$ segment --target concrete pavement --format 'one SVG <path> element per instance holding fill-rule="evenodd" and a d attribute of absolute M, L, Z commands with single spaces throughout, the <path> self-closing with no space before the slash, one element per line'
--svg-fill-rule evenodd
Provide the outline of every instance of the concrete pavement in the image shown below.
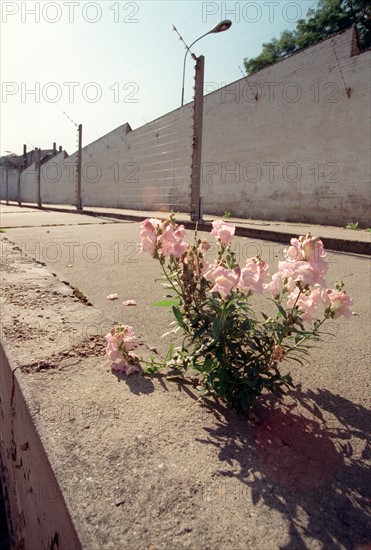
<path fill-rule="evenodd" d="M 327 249 L 351 253 L 371 255 L 371 232 L 364 230 L 354 230 L 326 225 L 304 224 L 275 221 L 244 219 L 231 217 L 227 220 L 236 225 L 236 235 L 256 239 L 260 239 L 287 244 L 291 238 L 311 232 L 322 239 L 325 243 Z M 55 212 L 55 223 L 58 224 L 59 216 L 63 213 L 72 213 L 78 216 L 85 215 L 107 219 L 114 219 L 134 221 L 141 221 L 147 217 L 155 217 L 162 218 L 167 217 L 167 212 L 157 212 L 96 207 L 86 206 L 80 214 L 75 207 L 66 205 L 43 205 L 44 211 Z M 187 228 L 194 228 L 195 224 L 190 221 L 189 214 L 179 212 L 174 215 L 177 221 L 185 224 Z M 203 215 L 203 222 L 198 224 L 201 230 L 208 230 L 208 224 L 219 216 Z M 37 212 L 43 211 L 31 204 L 22 206 L 23 211 L 35 212 L 33 219 L 37 220 Z M 85 217 L 85 223 L 91 223 L 87 221 Z M 7 208 L 14 208 L 13 205 Z M 10 223 L 17 223 L 17 220 Z"/>
<path fill-rule="evenodd" d="M 2 363 L 1 367 L 2 455 L 6 457 L 9 485 L 15 515 L 14 528 L 18 541 L 25 535 L 25 549 L 59 547 L 71 549 L 131 548 L 260 549 L 363 549 L 371 542 L 370 519 L 367 509 L 368 488 L 367 469 L 370 459 L 369 362 L 370 343 L 369 258 L 335 252 L 329 253 L 329 284 L 343 277 L 348 292 L 354 299 L 355 317 L 331 323 L 331 333 L 322 349 L 314 349 L 309 364 L 289 367 L 299 388 L 283 402 L 269 402 L 258 411 L 254 422 L 227 411 L 220 405 L 197 402 L 197 392 L 156 377 L 143 379 L 140 375 L 121 381 L 111 374 L 104 352 L 103 334 L 117 321 L 134 325 L 142 343 L 141 352 L 147 355 L 152 347 L 163 353 L 168 343 L 161 337 L 172 318 L 169 311 L 151 305 L 165 293 L 155 280 L 159 266 L 148 256 L 137 252 L 139 223 L 117 218 L 114 212 L 99 217 L 1 206 L 1 225 L 8 228 L 1 238 L 2 266 Z M 234 250 L 240 260 L 257 253 L 274 265 L 282 256 L 283 243 L 236 237 Z M 125 299 L 135 299 L 138 305 L 130 308 L 121 306 Z M 120 299 L 110 303 L 105 296 L 116 291 Z M 258 310 L 264 304 L 257 298 Z"/>

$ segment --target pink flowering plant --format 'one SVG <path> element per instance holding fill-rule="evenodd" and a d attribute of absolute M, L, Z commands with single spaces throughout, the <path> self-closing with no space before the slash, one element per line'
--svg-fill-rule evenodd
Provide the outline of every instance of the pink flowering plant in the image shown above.
<path fill-rule="evenodd" d="M 137 346 L 137 342 L 134 330 L 131 326 L 125 325 L 112 329 L 105 337 L 107 342 L 106 353 L 111 360 L 112 370 L 129 375 L 139 371 L 138 364 L 138 357 L 132 352 Z"/>
<path fill-rule="evenodd" d="M 221 220 L 213 221 L 211 233 L 216 240 L 217 252 L 215 260 L 210 264 L 206 255 L 211 245 L 195 232 L 193 242 L 189 245 L 185 240 L 185 227 L 176 223 L 172 214 L 167 220 L 147 219 L 141 223 L 141 251 L 150 255 L 160 263 L 164 286 L 172 291 L 173 299 L 156 305 L 171 305 L 177 327 L 169 333 L 182 334 L 177 346 L 172 341 L 165 361 L 159 362 L 152 357 L 149 361 L 140 360 L 146 366 L 144 373 L 153 373 L 167 366 L 180 375 L 191 374 L 202 392 L 219 396 L 231 409 L 247 413 L 265 389 L 279 396 L 294 386 L 290 374 L 281 372 L 283 362 L 290 358 L 300 363 L 309 350 L 311 340 L 318 341 L 323 336 L 322 327 L 329 319 L 351 316 L 351 300 L 340 283 L 333 289 L 327 287 L 325 278 L 328 268 L 323 242 L 309 234 L 291 240 L 291 246 L 285 250 L 284 260 L 279 262 L 277 272 L 269 276 L 269 265 L 259 257 L 249 258 L 243 267 L 239 266 L 231 246 L 235 230 L 234 226 Z M 128 326 L 112 330 L 107 336 L 107 351 L 115 368 L 129 374 L 138 370 L 131 353 L 135 346 L 135 336 Z M 255 314 L 253 307 L 254 294 L 265 293 L 268 299 L 275 304 L 274 316 L 263 313 Z"/>

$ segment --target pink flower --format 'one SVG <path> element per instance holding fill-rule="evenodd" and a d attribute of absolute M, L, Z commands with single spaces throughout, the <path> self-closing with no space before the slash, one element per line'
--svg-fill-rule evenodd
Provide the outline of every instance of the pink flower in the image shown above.
<path fill-rule="evenodd" d="M 228 269 L 223 266 L 218 267 L 209 269 L 205 277 L 212 282 L 214 286 L 209 290 L 212 292 L 218 292 L 224 300 L 229 295 L 231 291 L 237 284 L 239 280 L 240 274 L 240 268 L 233 270 Z"/>
<path fill-rule="evenodd" d="M 148 218 L 141 222 L 140 224 L 142 228 L 143 231 L 147 231 L 150 233 L 157 234 L 158 227 L 163 223 L 159 219 L 155 218 Z"/>
<path fill-rule="evenodd" d="M 274 297 L 279 295 L 280 293 L 281 280 L 281 276 L 278 272 L 273 275 L 270 283 L 265 284 L 263 288 L 267 291 L 271 293 Z"/>
<path fill-rule="evenodd" d="M 124 325 L 123 337 L 125 348 L 128 352 L 136 348 L 137 346 L 137 342 L 135 333 L 133 327 L 126 325 Z"/>
<path fill-rule="evenodd" d="M 143 252 L 149 252 L 153 257 L 155 253 L 157 241 L 157 235 L 160 224 L 161 226 L 161 221 L 155 218 L 148 218 L 140 223 L 141 228 L 140 236 L 141 240 L 140 249 Z"/>
<path fill-rule="evenodd" d="M 135 365 L 130 363 L 126 360 L 122 360 L 120 363 L 112 364 L 112 370 L 119 373 L 129 375 L 139 372 L 139 368 Z"/>
<path fill-rule="evenodd" d="M 278 272 L 282 280 L 287 280 L 286 285 L 288 290 L 292 290 L 296 287 L 296 283 L 300 281 L 303 286 L 307 285 L 313 285 L 317 282 L 321 282 L 323 284 L 324 282 L 321 278 L 317 277 L 315 273 L 311 264 L 307 261 L 290 261 L 286 260 L 278 263 Z"/>
<path fill-rule="evenodd" d="M 160 249 L 163 256 L 168 256 L 172 252 L 173 248 L 177 241 L 174 235 L 174 231 L 172 225 L 168 223 L 168 225 L 162 227 L 162 231 L 158 239 L 158 244 Z"/>
<path fill-rule="evenodd" d="M 189 248 L 186 242 L 184 242 L 185 234 L 185 229 L 183 225 L 180 225 L 174 232 L 174 236 L 176 240 L 176 242 L 173 248 L 172 254 L 176 257 L 181 257 L 188 249 Z"/>
<path fill-rule="evenodd" d="M 119 364 L 125 359 L 129 359 L 129 352 L 135 349 L 137 342 L 134 330 L 131 326 L 125 325 L 111 330 L 105 337 L 107 342 L 106 353 L 114 364 Z"/>
<path fill-rule="evenodd" d="M 291 246 L 285 252 L 285 260 L 278 263 L 278 272 L 282 281 L 286 280 L 286 286 L 288 290 L 292 290 L 296 287 L 296 283 L 300 282 L 303 287 L 307 285 L 311 286 L 318 284 L 324 287 L 325 283 L 324 277 L 328 269 L 328 265 L 325 259 L 326 254 L 321 241 L 308 234 L 306 237 L 301 236 L 299 239 L 291 239 Z"/>
<path fill-rule="evenodd" d="M 298 239 L 292 238 L 290 242 L 292 246 L 285 250 L 286 259 L 292 261 L 309 261 L 313 263 L 316 261 L 319 261 L 326 256 L 322 241 L 316 237 L 312 237 L 309 232 L 305 237 L 301 235 Z"/>
<path fill-rule="evenodd" d="M 184 241 L 185 233 L 185 229 L 183 225 L 173 227 L 169 222 L 165 221 L 161 228 L 161 233 L 158 238 L 158 243 L 161 253 L 164 256 L 172 255 L 176 257 L 180 257 L 187 251 L 188 245 Z"/>
<path fill-rule="evenodd" d="M 177 226 L 175 232 L 174 230 L 174 235 L 177 240 L 182 240 L 185 238 L 186 234 L 184 225 L 179 225 L 181 226 Z"/>
<path fill-rule="evenodd" d="M 216 220 L 211 223 L 213 228 L 211 232 L 215 236 L 222 246 L 227 246 L 232 240 L 233 236 L 235 232 L 235 226 L 226 222 L 222 220 Z"/>
<path fill-rule="evenodd" d="M 329 290 L 328 292 L 328 296 L 330 300 L 331 304 L 331 309 L 334 313 L 333 318 L 337 318 L 342 315 L 345 317 L 351 317 L 352 313 L 349 308 L 353 303 L 351 298 L 343 291 Z"/>
<path fill-rule="evenodd" d="M 285 252 L 285 261 L 278 262 L 278 270 L 282 280 L 287 279 L 287 287 L 290 291 L 295 287 L 295 283 L 300 281 L 303 286 L 308 285 L 320 284 L 321 286 L 325 286 L 324 276 L 328 270 L 328 266 L 325 260 L 326 255 L 322 241 L 308 234 L 306 237 L 302 236 L 297 239 L 291 239 L 291 246 Z"/>
<path fill-rule="evenodd" d="M 156 244 L 156 238 L 154 235 L 141 233 L 141 238 L 140 251 L 143 252 L 149 252 L 153 258 L 155 252 Z"/>
<path fill-rule="evenodd" d="M 108 341 L 106 348 L 106 353 L 112 362 L 113 363 L 114 363 L 122 358 L 122 355 L 119 349 L 117 344 L 113 341 Z M 106 337 L 107 338 L 108 334 Z"/>
<path fill-rule="evenodd" d="M 149 252 L 154 257 L 157 251 L 158 252 L 165 257 L 171 254 L 175 257 L 181 257 L 187 250 L 188 246 L 184 241 L 185 233 L 185 229 L 183 225 L 172 224 L 169 220 L 161 221 L 155 218 L 148 218 L 141 223 L 141 229 L 140 236 L 141 240 L 140 249 L 143 252 Z"/>
<path fill-rule="evenodd" d="M 268 274 L 269 265 L 265 262 L 260 260 L 254 259 L 247 259 L 245 267 L 241 271 L 240 279 L 238 284 L 238 288 L 252 292 L 262 292 L 264 285 L 265 279 L 267 278 Z"/>
<path fill-rule="evenodd" d="M 301 313 L 303 321 L 307 322 L 311 322 L 313 318 L 314 314 L 316 310 L 320 304 L 329 305 L 329 300 L 326 291 L 320 285 L 316 284 L 314 288 L 311 292 L 307 293 L 302 293 L 297 301 L 296 306 Z M 288 296 L 287 305 L 288 308 L 292 308 L 294 305 L 299 292 L 301 291 L 297 288 Z"/>

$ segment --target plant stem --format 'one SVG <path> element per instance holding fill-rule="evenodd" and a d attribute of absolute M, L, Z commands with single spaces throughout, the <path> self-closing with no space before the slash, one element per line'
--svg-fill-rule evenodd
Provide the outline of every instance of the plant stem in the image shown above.
<path fill-rule="evenodd" d="M 173 290 L 177 293 L 180 298 L 182 298 L 182 295 L 169 277 L 167 271 L 165 270 L 163 261 L 160 260 L 160 264 L 163 272 L 167 280 L 171 286 Z"/>

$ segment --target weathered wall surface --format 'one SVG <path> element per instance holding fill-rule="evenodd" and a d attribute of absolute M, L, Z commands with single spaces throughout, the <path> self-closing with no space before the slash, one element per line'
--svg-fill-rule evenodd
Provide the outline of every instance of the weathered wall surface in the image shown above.
<path fill-rule="evenodd" d="M 371 51 L 351 57 L 352 34 L 350 30 L 305 50 L 250 77 L 232 84 L 206 97 L 205 104 L 202 193 L 205 211 L 220 213 L 229 210 L 236 215 L 254 218 L 336 224 L 343 224 L 350 220 L 368 222 L 370 200 L 370 104 L 370 83 L 369 76 Z"/>
<path fill-rule="evenodd" d="M 350 29 L 250 76 L 223 87 L 205 97 L 201 193 L 205 213 L 223 214 L 227 210 L 236 216 L 252 218 L 339 225 L 356 220 L 362 225 L 369 224 L 370 208 L 370 73 L 371 51 L 357 55 L 355 31 Z M 126 123 L 82 149 L 82 206 L 102 206 L 141 209 L 189 211 L 189 192 L 192 146 L 192 105 L 187 105 L 133 131 Z M 41 187 L 43 203 L 76 204 L 76 153 L 65 159 L 58 155 L 42 167 Z M 36 189 L 32 166 L 22 174 L 21 193 L 22 202 L 36 202 Z M 17 181 L 15 173 L 9 180 L 9 199 L 17 200 Z M 0 198 L 5 199 L 5 186 L 2 180 Z"/>
<path fill-rule="evenodd" d="M 11 201 L 18 201 L 18 189 L 17 185 L 18 181 L 18 174 L 16 170 L 8 170 L 8 199 Z M 1 184 L 0 189 L 1 195 L 0 193 L 1 199 L 5 200 L 7 197 L 6 181 L 6 177 L 5 170 L 2 169 L 0 172 L 0 182 Z"/>
<path fill-rule="evenodd" d="M 134 131 L 128 125 L 124 125 L 84 148 L 82 159 L 82 199 L 84 205 L 119 207 L 141 209 L 171 209 L 187 211 L 188 207 L 189 182 L 191 158 L 192 112 L 189 106 L 170 113 Z"/>
<path fill-rule="evenodd" d="M 42 165 L 40 177 L 41 181 L 41 199 L 42 203 L 53 204 L 51 203 L 62 204 L 74 204 L 76 199 L 76 164 L 74 154 L 65 158 L 64 152 L 60 152 L 48 162 Z"/>
<path fill-rule="evenodd" d="M 21 200 L 24 202 L 37 203 L 38 198 L 37 193 L 37 184 L 36 179 L 35 162 L 28 167 L 28 168 L 21 172 L 20 178 L 21 196 Z"/>

